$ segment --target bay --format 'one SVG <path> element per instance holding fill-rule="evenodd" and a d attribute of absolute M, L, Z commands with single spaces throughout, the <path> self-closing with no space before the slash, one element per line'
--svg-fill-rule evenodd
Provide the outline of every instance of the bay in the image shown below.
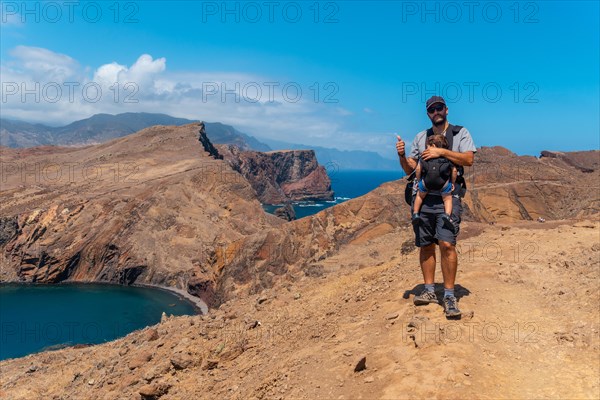
<path fill-rule="evenodd" d="M 126 335 L 131 332 L 160 322 L 162 313 L 177 315 L 191 315 L 197 313 L 192 304 L 167 291 L 153 288 L 123 286 L 100 284 L 65 284 L 51 285 L 1 284 L 0 289 L 0 360 L 18 357 L 45 350 L 55 349 L 78 344 L 95 344 L 107 342 Z"/>

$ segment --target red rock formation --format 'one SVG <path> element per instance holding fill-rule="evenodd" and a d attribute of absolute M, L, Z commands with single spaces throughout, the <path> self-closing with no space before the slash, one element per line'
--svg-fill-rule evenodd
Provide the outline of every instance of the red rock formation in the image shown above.
<path fill-rule="evenodd" d="M 201 297 L 211 305 L 219 302 L 214 297 L 220 271 L 224 265 L 225 255 L 215 249 L 245 236 L 284 223 L 280 219 L 265 213 L 247 181 L 224 161 L 215 159 L 217 155 L 204 136 L 202 124 L 192 124 L 181 127 L 152 127 L 129 136 L 99 145 L 82 148 L 2 149 L 3 161 L 2 191 L 0 198 L 3 219 L 0 245 L 2 266 L 0 279 L 32 282 L 99 281 L 126 284 L 138 283 L 168 286 L 186 290 Z"/>
<path fill-rule="evenodd" d="M 485 222 L 511 222 L 520 220 L 557 219 L 590 216 L 600 212 L 600 200 L 597 195 L 600 178 L 599 151 L 564 153 L 543 152 L 540 158 L 529 156 L 518 156 L 506 149 L 498 147 L 483 147 L 476 153 L 474 166 L 465 168 L 465 176 L 469 190 L 465 199 L 466 215 L 470 219 Z"/>
<path fill-rule="evenodd" d="M 264 152 L 246 151 L 240 151 L 237 147 L 229 145 L 218 145 L 216 146 L 233 168 L 244 176 L 255 190 L 260 201 L 267 204 L 277 204 L 292 201 L 327 200 L 333 200 L 334 193 L 331 189 L 331 183 L 324 167 L 319 165 L 313 150 L 297 150 Z"/>
<path fill-rule="evenodd" d="M 562 152 L 542 151 L 540 158 L 544 157 L 560 159 L 568 165 L 575 167 L 581 171 L 590 173 L 596 170 L 600 169 L 600 152 L 596 151 L 563 152 Z"/>
<path fill-rule="evenodd" d="M 136 283 L 158 284 L 186 290 L 215 306 L 229 299 L 269 288 L 277 281 L 299 273 L 318 274 L 322 261 L 336 255 L 344 245 L 364 243 L 397 230 L 409 230 L 408 208 L 403 201 L 404 180 L 387 183 L 372 192 L 322 211 L 315 215 L 288 223 L 264 213 L 249 183 L 224 160 L 216 160 L 204 150 L 198 139 L 201 126 L 196 124 L 182 127 L 154 127 L 105 144 L 75 149 L 52 149 L 2 150 L 5 164 L 1 196 L 3 222 L 0 226 L 0 260 L 7 268 L 0 269 L 0 279 L 43 282 L 72 281 L 103 281 L 127 284 Z M 519 157 L 503 148 L 483 148 L 477 153 L 475 166 L 467 169 L 468 194 L 465 200 L 465 219 L 490 222 L 534 219 L 538 216 L 550 219 L 597 214 L 600 200 L 592 186 L 598 179 L 598 171 L 585 173 L 554 158 Z M 285 180 L 300 177 L 315 161 L 284 152 L 239 158 L 241 165 L 260 165 L 263 172 L 269 171 Z M 69 172 L 57 179 L 56 164 Z M 321 180 L 318 168 L 313 168 L 313 175 Z M 290 183 L 286 188 L 292 194 L 296 188 Z"/>

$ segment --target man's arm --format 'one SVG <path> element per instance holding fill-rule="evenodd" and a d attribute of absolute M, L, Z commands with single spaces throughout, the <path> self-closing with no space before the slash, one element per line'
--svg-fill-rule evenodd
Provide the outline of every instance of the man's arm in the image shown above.
<path fill-rule="evenodd" d="M 421 180 L 421 175 L 422 167 L 420 162 L 417 162 L 417 164 L 414 170 L 415 172 L 415 179 L 417 182 Z"/>
<path fill-rule="evenodd" d="M 463 152 L 463 153 L 451 151 L 447 149 L 443 149 L 448 153 L 442 156 L 446 158 L 452 162 L 457 165 L 464 166 L 472 166 L 474 162 L 474 152 L 472 151 Z"/>
<path fill-rule="evenodd" d="M 417 160 L 411 157 L 406 157 L 405 153 L 406 149 L 405 146 L 405 142 L 397 134 L 397 141 L 396 145 L 397 151 L 399 158 L 400 164 L 405 173 L 405 174 L 409 175 L 413 172 L 417 165 Z"/>
<path fill-rule="evenodd" d="M 405 155 L 399 157 L 400 159 L 400 163 L 402 168 L 407 175 L 409 175 L 414 171 L 417 166 L 417 161 L 414 159 L 409 157 L 408 159 Z"/>
<path fill-rule="evenodd" d="M 441 157 L 445 157 L 453 163 L 460 166 L 472 166 L 474 161 L 474 152 L 472 151 L 462 152 L 464 153 L 451 151 L 447 149 L 441 148 L 429 147 L 423 152 L 422 157 L 425 160 Z"/>

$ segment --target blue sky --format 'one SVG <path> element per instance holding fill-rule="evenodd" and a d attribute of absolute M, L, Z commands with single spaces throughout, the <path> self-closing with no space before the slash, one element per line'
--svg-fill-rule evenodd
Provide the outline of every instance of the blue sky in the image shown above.
<path fill-rule="evenodd" d="M 330 147 L 371 150 L 393 159 L 396 132 L 409 141 L 428 124 L 423 102 L 434 92 L 445 96 L 450 106 L 449 122 L 469 127 L 477 146 L 502 145 L 519 154 L 537 155 L 544 149 L 571 151 L 600 148 L 600 48 L 599 5 L 598 1 L 458 2 L 385 1 L 285 2 L 115 1 L 70 3 L 52 2 L 2 2 L 1 34 L 2 116 L 57 125 L 100 112 L 116 113 L 130 111 L 164 112 L 176 116 L 228 123 L 249 134 L 286 141 Z M 80 89 L 86 84 L 101 88 L 102 96 L 84 95 Z M 68 82 L 77 82 L 72 99 L 67 98 Z M 24 88 L 39 94 L 22 95 Z"/>

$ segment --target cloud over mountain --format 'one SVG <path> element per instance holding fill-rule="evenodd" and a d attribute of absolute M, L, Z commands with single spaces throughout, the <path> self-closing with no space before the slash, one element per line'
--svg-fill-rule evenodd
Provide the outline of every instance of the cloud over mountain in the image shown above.
<path fill-rule="evenodd" d="M 350 132 L 343 128 L 344 122 L 353 112 L 342 108 L 335 102 L 328 103 L 325 99 L 334 100 L 335 86 L 315 87 L 312 83 L 288 81 L 243 72 L 195 71 L 168 71 L 166 58 L 142 53 L 130 66 L 120 61 L 112 61 L 95 68 L 82 65 L 69 55 L 38 47 L 18 46 L 10 51 L 11 58 L 2 62 L 2 117 L 58 125 L 99 113 L 146 112 L 159 112 L 186 118 L 230 123 L 252 134 L 267 138 L 333 147 L 343 150 L 357 149 L 375 151 L 387 157 L 393 157 L 393 144 L 387 135 L 365 132 Z"/>

